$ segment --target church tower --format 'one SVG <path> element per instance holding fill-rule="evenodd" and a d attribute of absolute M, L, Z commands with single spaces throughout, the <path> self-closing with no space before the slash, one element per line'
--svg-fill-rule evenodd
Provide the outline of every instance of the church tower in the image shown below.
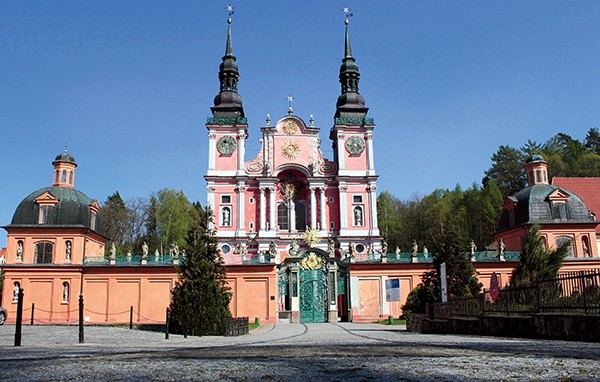
<path fill-rule="evenodd" d="M 248 127 L 242 104 L 242 99 L 238 92 L 239 73 L 236 58 L 233 54 L 231 19 L 231 15 L 228 19 L 228 27 L 225 53 L 219 68 L 220 91 L 214 100 L 214 105 L 211 109 L 213 116 L 207 120 L 206 126 L 208 130 L 209 144 L 208 170 L 206 174 L 208 206 L 212 208 L 215 216 L 214 224 L 219 227 L 222 234 L 232 236 L 245 236 L 244 221 L 244 193 L 245 189 L 244 170 L 245 142 L 247 135 Z"/>
<path fill-rule="evenodd" d="M 360 72 L 352 53 L 349 32 L 348 19 L 346 17 L 344 58 L 340 67 L 339 81 L 341 85 L 341 93 L 337 100 L 334 124 L 330 132 L 330 138 L 333 142 L 334 159 L 338 169 L 340 222 L 339 233 L 340 246 L 344 246 L 344 241 L 351 242 L 353 237 L 363 237 L 375 251 L 380 249 L 380 239 L 377 221 L 376 198 L 376 181 L 378 177 L 375 172 L 373 146 L 373 135 L 374 123 L 372 118 L 367 118 L 368 109 L 365 105 L 364 97 L 359 93 Z"/>

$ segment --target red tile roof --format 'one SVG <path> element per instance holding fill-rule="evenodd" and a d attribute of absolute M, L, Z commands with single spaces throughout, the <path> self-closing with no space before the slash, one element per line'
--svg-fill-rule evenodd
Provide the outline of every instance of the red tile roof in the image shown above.
<path fill-rule="evenodd" d="M 577 195 L 584 203 L 588 209 L 596 215 L 600 221 L 600 178 L 584 177 L 575 177 L 571 178 L 561 177 L 554 177 L 551 184 L 565 189 Z"/>

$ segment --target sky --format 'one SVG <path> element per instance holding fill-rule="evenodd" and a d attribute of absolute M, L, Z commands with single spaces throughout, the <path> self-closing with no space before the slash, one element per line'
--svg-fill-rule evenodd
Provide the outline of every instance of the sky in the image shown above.
<path fill-rule="evenodd" d="M 375 121 L 374 142 L 378 192 L 386 191 L 403 200 L 426 195 L 438 188 L 451 189 L 479 184 L 499 145 L 521 146 L 531 139 L 542 143 L 560 131 L 583 141 L 588 130 L 600 122 L 600 5 L 598 1 L 509 0 L 471 1 L 384 0 L 372 1 L 260 1 L 233 1 L 233 45 L 240 72 L 239 90 L 249 124 L 246 161 L 254 157 L 260 148 L 260 130 L 268 112 L 274 121 L 287 113 L 287 95 L 293 95 L 293 112 L 307 122 L 311 113 L 321 133 L 323 155 L 332 160 L 331 144 L 328 137 L 340 88 L 338 77 L 344 46 L 344 6 L 351 8 L 350 33 L 353 53 L 361 73 L 360 90 Z M 0 2 L 0 149 L 3 160 L 0 166 L 0 225 L 8 225 L 19 202 L 34 190 L 52 185 L 52 160 L 66 145 L 78 164 L 74 187 L 102 202 L 117 190 L 125 200 L 148 195 L 163 188 L 183 190 L 190 200 L 205 202 L 206 192 L 204 177 L 208 160 L 206 120 L 219 89 L 218 69 L 225 46 L 229 2 L 211 0 L 181 1 L 39 1 L 7 0 Z M 6 245 L 6 235 L 0 235 L 0 248 Z"/>

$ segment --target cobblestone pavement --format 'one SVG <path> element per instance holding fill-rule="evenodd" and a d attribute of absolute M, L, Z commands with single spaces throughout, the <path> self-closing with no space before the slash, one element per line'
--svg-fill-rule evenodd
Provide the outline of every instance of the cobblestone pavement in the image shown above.
<path fill-rule="evenodd" d="M 187 337 L 172 335 L 165 341 L 163 333 L 135 330 L 119 327 L 85 327 L 85 344 L 78 344 L 78 328 L 74 326 L 23 326 L 22 347 L 13 347 L 15 326 L 9 325 L 0 326 L 0 380 L 23 381 L 182 381 L 388 381 L 539 380 L 571 381 L 600 380 L 600 345 L 592 343 L 515 339 L 469 336 L 412 334 L 393 326 L 342 323 L 338 324 L 290 324 L 264 325 L 244 337 Z"/>

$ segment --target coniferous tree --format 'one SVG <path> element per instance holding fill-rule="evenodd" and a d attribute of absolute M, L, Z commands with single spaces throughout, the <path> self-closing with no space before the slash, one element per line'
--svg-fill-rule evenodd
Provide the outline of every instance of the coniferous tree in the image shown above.
<path fill-rule="evenodd" d="M 180 330 L 185 330 L 190 333 L 198 335 L 214 334 L 219 335 L 224 334 L 225 328 L 225 319 L 231 316 L 229 309 L 229 303 L 231 299 L 231 293 L 225 279 L 226 275 L 223 260 L 217 249 L 216 240 L 213 231 L 208 228 L 208 220 L 213 214 L 209 211 L 203 212 L 199 204 L 193 205 L 199 216 L 205 217 L 199 227 L 193 227 L 189 232 L 187 243 L 186 255 L 178 269 L 179 279 L 173 291 L 173 299 L 170 307 L 173 327 Z"/>
<path fill-rule="evenodd" d="M 521 287 L 534 286 L 539 281 L 556 278 L 565 258 L 569 251 L 569 244 L 566 243 L 555 250 L 548 250 L 545 245 L 543 240 L 539 233 L 539 225 L 533 225 L 526 234 L 523 240 L 523 246 L 521 254 L 520 262 L 511 275 L 510 283 L 511 287 Z"/>

